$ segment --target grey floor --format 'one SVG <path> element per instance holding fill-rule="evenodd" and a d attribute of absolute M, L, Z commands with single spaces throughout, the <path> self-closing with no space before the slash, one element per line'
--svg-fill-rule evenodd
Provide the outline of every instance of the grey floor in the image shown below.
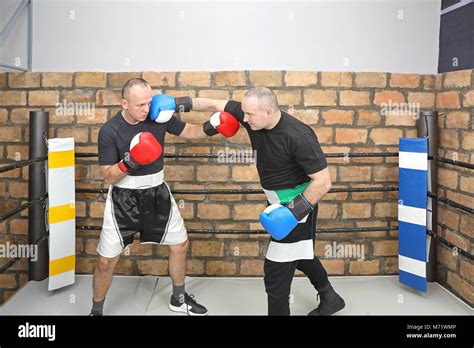
<path fill-rule="evenodd" d="M 420 293 L 399 283 L 397 276 L 359 276 L 355 277 L 330 277 L 334 287 L 346 301 L 346 308 L 336 315 L 472 315 L 474 310 L 437 283 L 429 283 L 428 293 Z M 210 315 L 266 315 L 266 296 L 262 278 L 188 278 L 186 280 L 186 289 L 188 293 L 194 294 L 196 299 L 207 307 Z M 0 308 L 0 315 L 86 315 L 90 312 L 92 291 L 92 277 L 88 275 L 78 275 L 74 285 L 50 293 L 47 289 L 47 279 L 40 282 L 30 281 Z M 180 315 L 167 310 L 172 288 L 170 277 L 136 276 L 115 276 L 105 304 L 105 314 L 112 315 Z M 315 292 L 307 278 L 295 278 L 292 285 L 292 293 L 290 297 L 292 315 L 305 315 L 317 305 Z"/>

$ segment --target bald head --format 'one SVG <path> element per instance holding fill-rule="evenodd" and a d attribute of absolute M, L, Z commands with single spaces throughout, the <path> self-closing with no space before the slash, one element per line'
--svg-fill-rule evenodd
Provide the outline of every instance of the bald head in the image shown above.
<path fill-rule="evenodd" d="M 275 112 L 279 111 L 279 107 L 277 99 L 275 95 L 269 88 L 262 86 L 256 86 L 248 90 L 244 96 L 244 97 L 249 98 L 253 98 L 257 99 L 259 107 L 263 110 L 269 107 Z"/>

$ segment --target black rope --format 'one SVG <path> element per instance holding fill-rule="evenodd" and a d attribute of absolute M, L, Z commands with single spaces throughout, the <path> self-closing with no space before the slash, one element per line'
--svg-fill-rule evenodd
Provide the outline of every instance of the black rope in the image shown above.
<path fill-rule="evenodd" d="M 381 153 L 330 153 L 324 155 L 328 158 L 345 157 L 398 157 L 398 153 L 394 152 L 383 152 Z M 201 154 L 187 153 L 165 153 L 164 156 L 166 158 L 215 158 L 224 157 L 223 155 L 216 153 Z M 76 153 L 75 156 L 79 158 L 84 157 L 97 157 L 99 153 Z M 229 156 L 233 156 L 231 153 Z"/>
<path fill-rule="evenodd" d="M 0 274 L 4 274 L 7 270 L 17 263 L 20 259 L 21 258 L 15 258 L 11 260 L 6 264 L 0 268 Z"/>
<path fill-rule="evenodd" d="M 392 226 L 388 227 L 377 227 L 355 228 L 336 228 L 316 229 L 315 232 L 318 233 L 338 233 L 342 232 L 346 233 L 351 232 L 365 232 L 388 231 L 396 230 L 399 228 L 396 226 Z M 261 235 L 268 234 L 265 230 L 220 230 L 198 229 L 189 229 L 186 233 L 195 234 L 263 234 Z M 76 226 L 76 230 L 100 230 L 103 228 L 100 226 Z"/>
<path fill-rule="evenodd" d="M 9 212 L 4 215 L 0 215 L 0 222 L 2 222 L 11 217 L 28 208 L 32 206 L 33 204 L 40 203 L 44 202 L 48 195 L 44 193 L 44 195 L 35 199 L 35 200 L 24 203 L 18 207 Z"/>
<path fill-rule="evenodd" d="M 466 257 L 471 260 L 474 260 L 474 255 L 471 254 L 459 247 L 451 243 L 445 239 L 438 235 L 437 235 L 432 231 L 427 231 L 427 234 L 431 236 L 437 241 L 443 244 L 448 247 L 452 250 L 454 249 L 462 255 Z"/>
<path fill-rule="evenodd" d="M 463 205 L 448 199 L 447 197 L 440 197 L 435 194 L 431 192 L 428 192 L 428 196 L 438 201 L 446 204 L 449 206 L 459 209 L 468 213 L 472 214 L 474 213 L 474 209 Z"/>
<path fill-rule="evenodd" d="M 32 159 L 20 161 L 16 161 L 15 163 L 0 167 L 0 173 L 2 173 L 15 169 L 27 166 L 33 163 L 43 161 L 47 159 L 47 158 L 45 155 L 44 157 L 40 157 Z"/>
<path fill-rule="evenodd" d="M 259 189 L 207 189 L 199 190 L 197 189 L 181 190 L 172 190 L 172 194 L 264 194 L 263 190 Z M 382 188 L 336 188 L 332 189 L 327 193 L 346 192 L 375 192 L 394 191 L 398 191 L 398 187 L 384 187 Z M 76 189 L 76 193 L 107 193 L 109 189 L 84 189 Z"/>
<path fill-rule="evenodd" d="M 470 169 L 474 169 L 474 164 L 459 161 L 445 158 L 436 156 L 429 156 L 428 158 L 435 161 L 446 163 L 462 167 Z"/>

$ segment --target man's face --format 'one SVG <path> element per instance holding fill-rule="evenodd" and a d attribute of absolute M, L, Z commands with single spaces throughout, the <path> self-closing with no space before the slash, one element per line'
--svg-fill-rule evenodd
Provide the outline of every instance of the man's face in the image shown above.
<path fill-rule="evenodd" d="M 129 90 L 129 94 L 127 99 L 122 99 L 122 106 L 127 112 L 131 117 L 137 121 L 141 122 L 145 121 L 148 115 L 149 111 L 150 104 L 152 99 L 152 91 L 149 86 L 145 86 L 135 85 Z"/>
<path fill-rule="evenodd" d="M 257 98 L 253 97 L 244 97 L 241 104 L 244 115 L 244 121 L 249 125 L 252 130 L 260 130 L 265 128 L 269 123 L 271 118 L 272 112 L 272 108 L 265 108 L 261 106 Z"/>

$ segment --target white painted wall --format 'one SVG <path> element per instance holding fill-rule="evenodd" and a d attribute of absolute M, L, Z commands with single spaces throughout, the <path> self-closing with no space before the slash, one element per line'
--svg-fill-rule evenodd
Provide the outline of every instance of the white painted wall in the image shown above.
<path fill-rule="evenodd" d="M 135 0 L 34 0 L 34 40 L 33 71 L 159 71 L 284 70 L 351 71 L 373 71 L 419 73 L 436 73 L 437 65 L 441 0 L 350 0 L 264 1 L 225 0 L 213 1 L 187 0 L 183 1 Z M 14 53 L 0 55 L 2 63 L 16 55 L 22 55 L 20 33 L 18 29 Z M 5 18 L 4 6 L 13 0 L 0 0 L 0 18 Z"/>

